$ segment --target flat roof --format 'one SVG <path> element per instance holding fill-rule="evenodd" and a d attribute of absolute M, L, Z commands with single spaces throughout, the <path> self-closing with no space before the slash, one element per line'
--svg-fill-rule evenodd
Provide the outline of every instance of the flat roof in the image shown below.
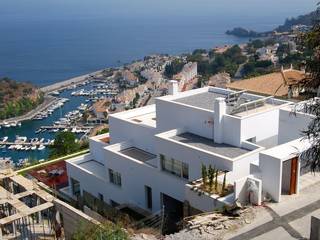
<path fill-rule="evenodd" d="M 214 100 L 219 97 L 226 97 L 226 94 L 223 94 L 211 92 L 207 91 L 207 92 L 198 93 L 196 94 L 180 98 L 173 100 L 175 102 L 182 103 L 188 105 L 205 109 L 212 111 L 213 111 L 214 105 Z"/>
<path fill-rule="evenodd" d="M 267 97 L 263 96 L 246 93 L 245 91 L 235 91 L 224 89 L 219 89 L 211 88 L 206 90 L 208 91 L 198 92 L 190 95 L 178 97 L 171 100 L 174 102 L 185 104 L 191 106 L 200 108 L 211 111 L 214 111 L 214 103 L 215 99 L 220 98 L 226 99 L 226 110 L 227 114 L 239 116 L 243 116 L 262 111 L 265 111 L 279 105 L 285 104 L 286 102 L 276 99 L 271 96 Z"/>
<path fill-rule="evenodd" d="M 196 147 L 201 149 L 221 155 L 230 158 L 235 158 L 247 153 L 251 151 L 250 150 L 243 148 L 236 147 L 228 144 L 222 144 L 216 143 L 211 139 L 210 139 L 203 137 L 187 132 L 175 136 L 169 137 L 172 139 L 176 141 Z"/>
<path fill-rule="evenodd" d="M 93 160 L 90 160 L 76 164 L 83 168 L 97 176 L 101 178 L 106 179 L 106 170 L 104 164 L 101 163 L 97 161 L 92 159 Z"/>
<path fill-rule="evenodd" d="M 144 124 L 153 127 L 157 126 L 156 125 L 156 112 L 152 112 L 150 113 L 146 113 L 137 115 L 129 118 L 129 120 L 130 120 L 138 124 Z"/>
<path fill-rule="evenodd" d="M 143 162 L 149 161 L 150 160 L 156 158 L 156 155 L 153 154 L 140 149 L 135 147 L 131 147 L 120 151 L 120 153 L 124 154 L 125 155 Z"/>

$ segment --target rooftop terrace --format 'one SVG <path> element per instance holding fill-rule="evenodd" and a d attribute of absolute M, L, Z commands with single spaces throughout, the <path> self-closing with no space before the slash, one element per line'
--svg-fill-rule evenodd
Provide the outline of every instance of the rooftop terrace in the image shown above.
<path fill-rule="evenodd" d="M 203 92 L 198 89 L 192 94 L 192 91 L 187 92 L 186 94 L 182 93 L 173 98 L 171 101 L 199 108 L 205 109 L 210 111 L 214 111 L 214 102 L 216 98 L 225 98 L 227 105 L 227 114 L 235 115 L 240 116 L 266 110 L 279 105 L 285 104 L 288 102 L 270 97 L 265 97 L 247 93 L 244 91 L 239 92 L 226 89 L 214 88 L 203 88 Z"/>
<path fill-rule="evenodd" d="M 208 110 L 213 110 L 213 100 L 219 97 L 226 97 L 226 95 L 224 94 L 222 94 L 210 92 L 206 91 L 208 92 L 199 93 L 185 97 L 179 98 L 173 101 L 177 102 L 192 106 L 202 108 Z"/>
<path fill-rule="evenodd" d="M 211 139 L 205 138 L 188 132 L 177 135 L 169 137 L 176 141 L 196 147 L 203 150 L 218 154 L 219 155 L 224 156 L 230 158 L 235 158 L 247 153 L 251 151 L 250 150 L 243 148 L 241 148 L 226 144 L 222 144 L 216 143 Z"/>

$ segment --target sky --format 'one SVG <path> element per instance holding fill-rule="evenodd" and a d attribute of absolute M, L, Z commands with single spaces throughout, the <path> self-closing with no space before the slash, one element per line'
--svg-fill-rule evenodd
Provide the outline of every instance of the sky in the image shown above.
<path fill-rule="evenodd" d="M 246 17 L 249 13 L 252 17 L 262 15 L 266 17 L 272 17 L 273 14 L 277 16 L 282 13 L 285 19 L 288 16 L 294 16 L 308 12 L 314 9 L 318 0 L 246 0 L 146 0 L 0 0 L 0 19 L 18 19 L 22 20 L 27 19 L 62 19 L 69 18 L 73 19 L 78 18 L 111 18 L 115 17 L 130 18 L 150 18 L 178 16 L 184 17 L 188 16 L 193 17 L 198 17 L 214 15 L 218 16 L 233 15 Z"/>

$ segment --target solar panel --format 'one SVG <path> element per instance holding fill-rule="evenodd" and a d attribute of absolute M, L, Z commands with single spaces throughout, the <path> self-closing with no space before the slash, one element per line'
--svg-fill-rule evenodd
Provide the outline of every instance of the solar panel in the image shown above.
<path fill-rule="evenodd" d="M 248 102 L 244 103 L 241 104 L 237 106 L 232 109 L 231 114 L 234 114 L 250 110 L 255 109 L 259 107 L 264 106 L 267 101 L 268 100 L 273 98 L 274 97 L 271 96 L 263 98 Z"/>
<path fill-rule="evenodd" d="M 230 103 L 238 102 L 238 101 L 242 94 L 246 92 L 246 90 L 244 90 L 237 92 L 229 93 L 226 98 L 226 102 L 227 104 Z"/>

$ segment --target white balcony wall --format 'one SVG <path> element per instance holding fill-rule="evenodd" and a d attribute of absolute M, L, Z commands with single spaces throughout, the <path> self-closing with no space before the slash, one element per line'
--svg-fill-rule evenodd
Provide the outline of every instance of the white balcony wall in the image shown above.
<path fill-rule="evenodd" d="M 83 194 L 83 190 L 87 191 L 93 195 L 98 198 L 99 197 L 98 193 L 105 195 L 103 196 L 107 196 L 106 189 L 105 190 L 106 183 L 106 179 L 104 179 L 100 178 L 93 173 L 87 171 L 83 168 L 78 165 L 77 164 L 81 162 L 89 161 L 93 157 L 89 154 L 87 155 L 76 158 L 78 159 L 75 163 L 71 160 L 70 160 L 66 162 L 67 171 L 68 173 L 69 183 L 71 183 L 71 178 L 72 178 L 80 182 L 80 185 L 81 195 Z M 71 191 L 71 186 L 70 186 L 69 190 Z M 70 191 L 70 193 L 70 196 L 72 193 Z"/>
<path fill-rule="evenodd" d="M 110 116 L 109 118 L 110 130 L 111 142 L 112 144 L 121 142 L 128 141 L 132 142 L 135 146 L 143 150 L 153 153 L 155 152 L 154 145 L 154 136 L 157 132 L 157 129 L 150 126 L 145 125 L 126 120 L 121 119 Z"/>
<path fill-rule="evenodd" d="M 98 137 L 94 137 L 89 140 L 89 144 L 90 152 L 92 156 L 92 159 L 94 159 L 99 162 L 103 164 L 105 160 L 103 156 L 104 149 L 103 148 L 108 145 L 108 144 L 101 141 L 96 138 Z M 106 137 L 110 135 L 108 134 L 104 134 Z"/>
<path fill-rule="evenodd" d="M 223 200 L 225 198 L 220 197 L 217 195 L 210 195 L 207 193 L 203 193 L 199 194 L 196 190 L 191 190 L 192 186 L 190 185 L 186 185 L 185 187 L 185 191 L 186 199 L 192 207 L 204 212 L 211 212 L 215 210 L 222 210 L 225 205 L 225 201 L 224 203 Z"/>

